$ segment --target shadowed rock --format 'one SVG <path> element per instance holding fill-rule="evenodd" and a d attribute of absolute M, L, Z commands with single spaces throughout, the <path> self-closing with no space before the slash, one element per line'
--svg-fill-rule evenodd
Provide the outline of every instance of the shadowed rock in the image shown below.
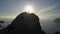
<path fill-rule="evenodd" d="M 4 28 L 1 24 L 6 23 L 4 21 L 0 21 L 0 30 Z"/>
<path fill-rule="evenodd" d="M 60 23 L 60 18 L 56 18 L 54 21 L 57 23 Z"/>
<path fill-rule="evenodd" d="M 6 23 L 4 21 L 0 21 L 0 23 Z"/>
<path fill-rule="evenodd" d="M 53 34 L 60 34 L 60 32 L 56 32 Z"/>
<path fill-rule="evenodd" d="M 38 16 L 32 13 L 28 13 L 24 12 L 20 14 L 12 21 L 12 23 L 11 24 L 7 26 L 6 33 L 7 34 L 45 34 L 44 30 L 43 32 L 39 21 L 39 20 Z"/>

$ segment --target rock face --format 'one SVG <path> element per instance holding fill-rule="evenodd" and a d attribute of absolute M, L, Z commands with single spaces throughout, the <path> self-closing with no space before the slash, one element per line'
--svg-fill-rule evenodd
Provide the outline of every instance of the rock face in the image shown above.
<path fill-rule="evenodd" d="M 60 34 L 60 32 L 56 32 L 53 34 Z"/>
<path fill-rule="evenodd" d="M 2 27 L 1 24 L 6 22 L 2 21 L 0 21 L 0 27 Z"/>
<path fill-rule="evenodd" d="M 12 23 L 11 24 L 7 26 L 6 30 L 6 34 L 45 34 L 44 30 L 43 32 L 39 21 L 39 20 L 38 16 L 32 13 L 28 13 L 24 12 L 20 14 L 12 21 Z"/>
<path fill-rule="evenodd" d="M 6 23 L 4 21 L 0 21 L 0 30 L 4 28 L 1 24 Z"/>
<path fill-rule="evenodd" d="M 60 18 L 56 18 L 54 21 L 57 23 L 60 23 Z"/>
<path fill-rule="evenodd" d="M 0 21 L 0 23 L 6 23 L 4 21 Z"/>

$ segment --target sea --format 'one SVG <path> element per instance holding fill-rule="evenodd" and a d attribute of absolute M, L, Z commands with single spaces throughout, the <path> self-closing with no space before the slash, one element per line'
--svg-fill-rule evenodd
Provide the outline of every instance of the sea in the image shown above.
<path fill-rule="evenodd" d="M 60 23 L 58 23 L 54 22 L 54 19 L 48 18 L 41 18 L 40 20 L 40 24 L 42 28 L 42 30 L 46 32 L 46 34 L 53 34 L 57 31 L 58 32 L 60 32 Z M 3 27 L 0 27 L 0 29 L 2 29 L 6 27 L 10 24 L 11 24 L 11 22 L 16 18 L 0 18 L 0 21 L 4 21 L 6 23 L 0 23 Z"/>

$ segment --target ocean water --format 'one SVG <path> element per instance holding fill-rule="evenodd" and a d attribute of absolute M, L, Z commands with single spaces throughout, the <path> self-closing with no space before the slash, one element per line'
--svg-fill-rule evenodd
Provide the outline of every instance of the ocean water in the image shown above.
<path fill-rule="evenodd" d="M 46 32 L 46 34 L 54 34 L 56 31 L 59 31 L 60 32 L 60 23 L 56 23 L 53 21 L 53 19 L 40 19 L 40 23 L 42 28 L 42 30 Z M 2 28 L 7 27 L 9 24 L 11 24 L 12 21 L 14 20 L 14 18 L 0 18 L 0 21 L 5 21 L 5 23 L 1 24 L 3 27 Z M 0 28 L 1 28 L 1 27 Z"/>

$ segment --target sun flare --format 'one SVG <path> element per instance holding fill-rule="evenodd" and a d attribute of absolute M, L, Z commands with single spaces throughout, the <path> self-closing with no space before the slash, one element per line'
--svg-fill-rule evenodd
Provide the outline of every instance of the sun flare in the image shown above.
<path fill-rule="evenodd" d="M 24 10 L 29 13 L 33 13 L 34 11 L 33 10 L 33 6 L 29 5 L 28 5 L 26 6 L 25 6 Z"/>

